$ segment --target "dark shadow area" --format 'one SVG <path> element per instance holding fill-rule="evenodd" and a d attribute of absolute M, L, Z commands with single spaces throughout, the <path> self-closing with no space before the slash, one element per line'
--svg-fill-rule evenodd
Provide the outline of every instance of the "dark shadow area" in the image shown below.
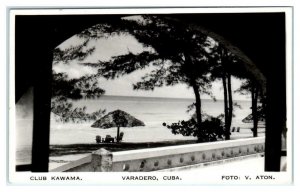
<path fill-rule="evenodd" d="M 151 148 L 163 147 L 179 145 L 191 144 L 195 144 L 198 142 L 195 140 L 189 140 L 185 141 L 175 141 L 153 142 L 147 142 L 133 143 L 129 142 L 119 143 L 112 143 L 90 144 L 80 144 L 58 145 L 50 145 L 50 156 L 58 156 L 76 154 L 89 153 L 93 151 L 97 150 L 101 148 L 105 148 L 107 150 L 112 152 L 121 151 L 122 151 Z"/>
<path fill-rule="evenodd" d="M 267 80 L 266 90 L 267 97 L 266 132 L 265 171 L 280 171 L 281 143 L 281 134 L 286 125 L 286 81 L 285 70 L 286 66 L 285 59 L 285 13 L 244 13 L 242 14 L 193 14 L 167 15 L 180 20 L 191 24 L 203 26 L 212 31 L 222 36 L 239 48 L 256 64 L 258 69 L 263 73 Z M 34 172 L 48 172 L 49 152 L 50 108 L 53 49 L 58 45 L 68 38 L 80 32 L 85 29 L 103 21 L 109 20 L 113 22 L 124 15 L 105 16 L 103 15 L 89 15 L 23 16 L 16 16 L 15 30 L 15 64 L 16 82 L 15 86 L 17 102 L 30 86 L 34 86 L 34 112 L 33 135 L 32 162 L 30 169 Z M 19 166 L 16 170 L 23 170 L 25 167 Z"/>

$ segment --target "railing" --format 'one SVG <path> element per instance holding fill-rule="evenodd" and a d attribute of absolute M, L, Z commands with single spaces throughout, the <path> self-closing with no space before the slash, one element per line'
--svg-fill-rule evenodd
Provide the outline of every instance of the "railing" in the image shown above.
<path fill-rule="evenodd" d="M 130 172 L 155 171 L 165 169 L 209 162 L 249 155 L 264 152 L 264 147 L 265 137 L 259 137 L 257 138 L 253 138 L 209 143 L 193 144 L 156 148 L 135 150 L 116 152 L 111 152 L 102 148 L 94 152 L 88 156 L 71 163 L 52 170 L 50 171 L 73 171 L 77 172 L 82 171 L 91 172 L 89 171 L 104 172 Z"/>

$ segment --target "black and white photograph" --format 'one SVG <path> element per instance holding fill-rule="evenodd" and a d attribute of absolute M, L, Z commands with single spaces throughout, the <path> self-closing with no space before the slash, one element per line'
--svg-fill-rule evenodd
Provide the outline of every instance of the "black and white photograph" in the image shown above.
<path fill-rule="evenodd" d="M 9 137 L 9 178 L 11 183 L 50 184 L 72 183 L 111 184 L 203 184 L 247 184 L 288 185 L 292 183 L 293 168 L 291 98 L 292 33 L 291 29 L 292 11 L 290 7 L 266 7 L 262 8 L 229 8 L 131 9 L 10 9 L 10 79 L 9 96 L 10 100 Z"/>

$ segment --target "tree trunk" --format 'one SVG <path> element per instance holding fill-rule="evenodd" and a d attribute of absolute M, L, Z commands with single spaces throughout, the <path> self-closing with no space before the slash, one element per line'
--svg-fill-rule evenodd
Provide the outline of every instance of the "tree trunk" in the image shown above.
<path fill-rule="evenodd" d="M 251 90 L 252 106 L 252 110 L 253 126 L 253 137 L 257 137 L 257 133 L 258 121 L 257 107 L 258 93 L 258 89 L 254 83 L 252 83 L 251 86 Z"/>
<path fill-rule="evenodd" d="M 197 86 L 195 82 L 193 82 L 192 85 L 194 91 L 195 97 L 195 101 L 196 101 L 195 105 L 196 111 L 196 118 L 199 129 L 201 128 L 202 119 L 201 110 L 201 100 L 199 91 L 199 87 Z"/>
<path fill-rule="evenodd" d="M 199 85 L 197 85 L 196 78 L 194 75 L 193 67 L 193 63 L 189 54 L 187 53 L 189 52 L 184 52 L 185 61 L 186 69 L 186 74 L 189 74 L 190 81 L 190 85 L 192 86 L 195 96 L 195 104 L 196 112 L 197 130 L 197 137 L 199 142 L 202 142 L 201 129 L 202 129 L 201 125 L 202 123 L 201 104 L 201 99 L 199 91 Z"/>
<path fill-rule="evenodd" d="M 230 127 L 228 125 L 228 100 L 227 87 L 226 78 L 224 74 L 222 77 L 223 88 L 224 90 L 224 114 L 225 118 L 224 116 L 225 122 L 225 140 L 229 140 L 230 138 Z"/>
<path fill-rule="evenodd" d="M 227 85 L 228 93 L 228 103 L 229 101 L 228 106 L 228 125 L 230 131 L 232 121 L 233 113 L 233 101 L 232 96 L 231 81 L 231 76 L 232 75 L 228 74 L 227 79 L 228 87 Z"/>

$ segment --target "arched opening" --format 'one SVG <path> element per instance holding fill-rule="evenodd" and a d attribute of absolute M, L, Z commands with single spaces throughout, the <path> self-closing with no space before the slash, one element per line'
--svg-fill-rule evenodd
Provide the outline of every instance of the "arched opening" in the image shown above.
<path fill-rule="evenodd" d="M 16 100 L 18 100 L 24 91 L 24 88 L 29 85 L 34 85 L 35 108 L 34 117 L 34 125 L 32 171 L 48 171 L 47 164 L 42 164 L 38 161 L 48 161 L 49 131 L 50 100 L 51 94 L 50 90 L 51 84 L 52 49 L 64 39 L 94 24 L 98 23 L 101 16 L 97 15 L 91 15 L 87 16 L 20 16 L 16 20 L 16 60 Z M 278 157 L 278 150 L 276 152 L 271 150 L 269 155 L 267 150 L 270 145 L 276 143 L 275 147 L 280 150 L 280 136 L 286 116 L 285 101 L 285 76 L 284 69 L 285 68 L 284 35 L 284 14 L 253 15 L 260 19 L 257 24 L 248 23 L 251 30 L 257 25 L 262 28 L 266 21 L 270 21 L 270 18 L 275 18 L 276 23 L 270 23 L 264 28 L 263 33 L 268 35 L 272 30 L 272 35 L 267 38 L 264 36 L 263 41 L 266 45 L 276 39 L 279 46 L 273 46 L 262 55 L 259 52 L 254 46 L 244 55 L 235 47 L 227 43 L 227 47 L 232 51 L 240 55 L 245 61 L 249 61 L 247 66 L 251 68 L 258 79 L 265 88 L 265 77 L 268 82 L 266 87 L 266 91 L 268 95 L 268 101 L 267 120 L 267 128 L 272 127 L 272 132 L 267 133 L 266 152 L 266 160 L 272 154 Z M 200 17 L 210 18 L 212 24 L 206 27 L 220 24 L 225 21 L 228 22 L 223 15 L 199 15 L 195 20 L 202 18 Z M 25 76 L 22 71 L 25 67 L 21 63 L 26 63 L 39 75 L 35 78 L 31 78 L 26 82 L 22 82 Z M 235 28 L 223 28 L 223 30 L 237 35 L 236 42 L 240 39 Z M 189 16 L 185 17 L 180 15 L 173 18 L 185 21 L 189 20 Z M 278 168 L 278 158 L 277 162 L 265 170 L 274 170 Z M 279 68 L 272 68 L 272 72 L 268 72 L 269 62 Z M 249 21 L 254 17 L 250 14 L 246 14 L 243 18 Z M 247 56 L 249 52 L 251 56 L 257 54 L 254 63 Z M 231 22 L 239 28 L 242 28 L 236 20 Z M 87 19 L 86 22 L 78 23 L 78 17 L 83 20 Z M 262 42 L 260 37 L 257 36 L 256 43 Z M 276 111 L 279 107 L 279 113 L 273 114 L 269 111 Z M 45 36 L 50 37 L 45 41 L 41 41 Z M 197 27 L 198 23 L 194 21 L 190 21 Z M 36 57 L 31 57 L 33 49 Z M 274 92 L 278 93 L 278 88 L 280 95 L 274 96 Z M 251 34 L 252 31 L 248 31 L 246 36 Z M 27 70 L 27 75 L 33 73 Z M 116 18 L 121 16 L 111 16 L 109 17 Z M 238 17 L 230 15 L 229 17 L 237 18 Z M 213 30 L 217 33 L 222 30 Z M 258 73 L 257 68 L 263 73 Z M 36 39 L 32 44 L 32 39 Z M 40 63 L 45 63 L 45 65 L 40 65 Z M 257 66 L 253 68 L 253 63 Z M 45 127 L 45 129 L 40 129 L 40 127 Z M 244 40 L 244 46 L 247 46 Z M 266 60 L 268 64 L 265 66 Z M 273 119 L 269 122 L 268 119 Z"/>

